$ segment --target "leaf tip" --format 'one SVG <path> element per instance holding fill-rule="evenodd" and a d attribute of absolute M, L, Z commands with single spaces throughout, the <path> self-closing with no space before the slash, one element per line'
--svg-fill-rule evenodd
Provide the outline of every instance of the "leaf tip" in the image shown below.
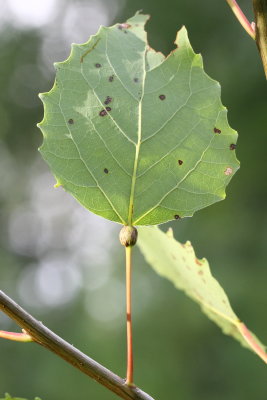
<path fill-rule="evenodd" d="M 173 233 L 173 229 L 170 227 L 169 227 L 166 233 L 167 237 L 169 238 L 173 238 L 174 237 Z"/>
<path fill-rule="evenodd" d="M 129 18 L 127 21 L 127 23 L 129 23 L 134 26 L 137 27 L 138 27 L 140 23 L 140 25 L 146 25 L 147 21 L 150 19 L 150 15 L 148 14 L 142 14 L 143 10 L 138 10 L 133 17 Z"/>
<path fill-rule="evenodd" d="M 45 136 L 45 134 L 43 130 L 42 129 L 42 128 L 44 124 L 45 118 L 42 118 L 44 119 L 35 125 L 41 130 L 41 131 L 43 135 L 44 138 Z"/>
<path fill-rule="evenodd" d="M 52 187 L 57 188 L 62 186 L 62 184 L 58 179 L 57 181 L 54 185 L 54 186 Z"/>
<path fill-rule="evenodd" d="M 192 65 L 192 66 L 197 67 L 203 68 L 203 59 L 201 54 L 199 53 L 197 54 L 195 54 L 194 59 Z"/>
<path fill-rule="evenodd" d="M 175 41 L 174 43 L 176 44 L 178 48 L 182 47 L 190 45 L 189 46 L 191 47 L 188 36 L 188 33 L 186 27 L 183 25 L 180 30 L 178 30 Z"/>

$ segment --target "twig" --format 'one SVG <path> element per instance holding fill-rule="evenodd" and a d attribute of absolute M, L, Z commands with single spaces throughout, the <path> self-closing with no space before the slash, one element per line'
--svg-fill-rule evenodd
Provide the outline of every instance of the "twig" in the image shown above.
<path fill-rule="evenodd" d="M 226 0 L 238 20 L 243 27 L 250 36 L 255 40 L 255 32 L 250 23 L 246 17 L 236 1 L 237 0 Z"/>
<path fill-rule="evenodd" d="M 83 353 L 54 333 L 42 324 L 42 322 L 38 321 L 23 309 L 4 293 L 0 290 L 0 309 L 25 330 L 25 332 L 31 336 L 34 341 L 53 352 L 78 369 L 85 374 L 89 376 L 125 400 L 153 400 L 153 398 L 138 388 L 126 385 L 125 380 L 124 380 L 112 372 Z"/>
<path fill-rule="evenodd" d="M 256 35 L 256 41 L 261 57 L 265 74 L 267 80 L 267 0 L 253 0 L 253 5 L 255 17 Z"/>

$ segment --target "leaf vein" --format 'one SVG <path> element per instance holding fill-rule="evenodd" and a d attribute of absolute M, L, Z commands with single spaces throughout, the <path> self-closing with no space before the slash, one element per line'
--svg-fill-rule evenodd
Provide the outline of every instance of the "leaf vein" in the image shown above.
<path fill-rule="evenodd" d="M 79 148 L 72 135 L 71 131 L 68 126 L 66 119 L 61 106 L 61 94 L 60 92 L 59 107 L 65 120 L 67 128 L 75 146 L 76 147 L 81 159 L 87 170 L 92 177 L 96 183 L 99 189 L 106 199 L 120 220 L 123 224 L 125 223 L 123 219 L 120 215 L 111 201 L 99 184 L 97 180 L 90 170 L 88 166 L 85 161 L 81 155 Z"/>

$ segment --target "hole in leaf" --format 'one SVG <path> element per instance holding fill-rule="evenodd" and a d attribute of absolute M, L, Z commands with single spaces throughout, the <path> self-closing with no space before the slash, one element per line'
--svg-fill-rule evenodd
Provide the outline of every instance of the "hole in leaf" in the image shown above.
<path fill-rule="evenodd" d="M 216 133 L 220 134 L 221 132 L 221 130 L 215 127 L 214 128 L 214 133 Z"/>
<path fill-rule="evenodd" d="M 68 122 L 70 124 L 74 124 L 74 120 L 73 119 L 69 119 Z"/>
<path fill-rule="evenodd" d="M 139 80 L 139 79 L 135 77 L 134 79 L 133 79 L 136 84 Z"/>
<path fill-rule="evenodd" d="M 175 216 L 174 214 L 174 219 L 176 219 L 176 220 L 180 219 L 180 217 L 177 213 Z"/>
<path fill-rule="evenodd" d="M 159 97 L 160 100 L 165 100 L 166 98 L 167 97 L 163 94 L 159 95 Z"/>
<path fill-rule="evenodd" d="M 100 68 L 101 66 L 101 64 L 100 63 L 96 63 L 95 66 L 96 68 Z"/>
<path fill-rule="evenodd" d="M 104 173 L 108 174 L 108 172 L 109 172 L 107 168 L 104 168 Z"/>
<path fill-rule="evenodd" d="M 110 83 L 111 82 L 114 80 L 114 75 L 111 75 L 111 77 L 110 75 L 108 79 Z"/>
<path fill-rule="evenodd" d="M 106 107 L 107 112 L 108 111 L 111 111 L 111 107 L 107 106 L 109 107 Z"/>
<path fill-rule="evenodd" d="M 178 160 L 178 164 L 181 165 L 183 164 L 183 161 L 182 160 Z"/>
<path fill-rule="evenodd" d="M 232 150 L 236 149 L 236 144 L 233 144 L 233 143 L 229 146 L 230 150 Z"/>

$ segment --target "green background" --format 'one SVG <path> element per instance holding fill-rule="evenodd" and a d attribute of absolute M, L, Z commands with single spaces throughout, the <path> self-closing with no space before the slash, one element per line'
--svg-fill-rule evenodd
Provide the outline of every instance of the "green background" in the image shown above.
<path fill-rule="evenodd" d="M 199 212 L 193 217 L 164 226 L 172 225 L 179 241 L 191 240 L 198 256 L 208 258 L 213 273 L 225 289 L 237 315 L 267 344 L 266 293 L 267 223 L 265 166 L 267 141 L 266 82 L 255 44 L 236 21 L 225 1 L 204 1 L 160 0 L 37 1 L 24 1 L 19 14 L 16 7 L 21 1 L 4 1 L 0 23 L 0 233 L 0 287 L 55 332 L 122 377 L 125 373 L 124 251 L 117 239 L 120 226 L 88 213 L 62 190 L 53 188 L 54 179 L 37 151 L 42 139 L 36 124 L 42 119 L 43 109 L 37 94 L 50 89 L 54 78 L 53 62 L 64 60 L 69 54 L 71 42 L 85 42 L 98 28 L 99 24 L 107 25 L 123 21 L 140 9 L 152 16 L 147 26 L 150 45 L 166 54 L 172 50 L 176 32 L 183 24 L 187 27 L 193 48 L 203 55 L 205 69 L 210 76 L 221 83 L 223 104 L 228 108 L 230 125 L 239 132 L 237 154 L 242 167 L 230 183 L 225 200 Z M 232 339 L 223 335 L 200 311 L 198 307 L 166 281 L 157 276 L 146 264 L 136 248 L 133 280 L 135 371 L 135 383 L 158 400 L 178 399 L 223 400 L 267 400 L 266 365 L 252 353 L 242 348 Z M 39 395 L 43 400 L 90 399 L 110 400 L 117 397 L 58 358 L 35 344 L 21 344 L 0 340 L 0 395 L 9 392 L 14 396 L 33 398 Z M 0 329 L 13 330 L 18 328 L 2 314 L 0 318 Z M 249 18 L 253 19 L 250 2 L 239 0 Z M 28 7 L 36 8 L 37 2 L 40 9 L 46 4 L 43 14 L 26 13 Z M 50 15 L 45 14 L 50 6 Z"/>

